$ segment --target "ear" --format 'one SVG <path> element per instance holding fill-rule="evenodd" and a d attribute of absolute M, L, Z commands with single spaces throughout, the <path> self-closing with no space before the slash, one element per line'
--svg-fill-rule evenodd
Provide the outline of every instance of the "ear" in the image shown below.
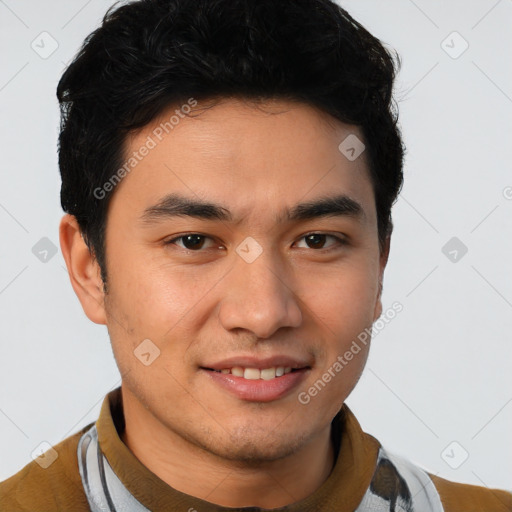
<path fill-rule="evenodd" d="M 382 303 L 382 297 L 383 283 L 384 271 L 389 257 L 391 234 L 386 239 L 383 250 L 381 251 L 379 259 L 379 273 L 378 277 L 379 281 L 378 287 L 379 286 L 375 305 L 373 322 L 375 322 L 381 315 L 383 310 Z"/>
<path fill-rule="evenodd" d="M 67 214 L 61 219 L 59 231 L 61 250 L 66 263 L 71 284 L 79 300 L 85 313 L 90 320 L 98 324 L 106 324 L 106 317 L 104 307 L 104 295 L 100 269 L 96 260 L 83 239 L 77 220 L 74 216 Z"/>

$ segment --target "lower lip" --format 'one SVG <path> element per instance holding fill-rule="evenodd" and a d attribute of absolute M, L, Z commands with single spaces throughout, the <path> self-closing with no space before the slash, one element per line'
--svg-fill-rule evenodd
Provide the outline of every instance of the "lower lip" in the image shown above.
<path fill-rule="evenodd" d="M 228 374 L 202 369 L 214 382 L 222 387 L 241 400 L 257 402 L 270 402 L 283 397 L 296 388 L 309 372 L 310 368 L 304 368 L 270 380 L 256 379 L 252 380 Z"/>

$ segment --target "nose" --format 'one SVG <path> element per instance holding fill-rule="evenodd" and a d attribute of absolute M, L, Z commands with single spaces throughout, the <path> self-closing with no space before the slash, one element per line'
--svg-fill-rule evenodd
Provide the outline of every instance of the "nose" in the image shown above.
<path fill-rule="evenodd" d="M 269 251 L 265 251 L 254 261 L 249 263 L 237 256 L 234 267 L 223 281 L 223 298 L 220 304 L 219 313 L 220 322 L 226 330 L 242 329 L 250 331 L 262 339 L 269 338 L 279 329 L 283 327 L 299 327 L 302 322 L 302 314 L 299 302 L 292 288 L 293 284 L 289 274 L 285 275 L 282 264 Z"/>

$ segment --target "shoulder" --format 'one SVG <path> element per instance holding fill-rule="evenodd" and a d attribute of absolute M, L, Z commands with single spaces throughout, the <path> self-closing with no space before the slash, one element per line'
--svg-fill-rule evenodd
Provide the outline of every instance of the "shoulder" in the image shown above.
<path fill-rule="evenodd" d="M 54 446 L 41 457 L 29 463 L 18 472 L 6 480 L 0 483 L 0 510 L 14 512 L 29 511 L 33 512 L 42 511 L 57 510 L 67 511 L 72 510 L 77 512 L 90 510 L 84 493 L 78 467 L 77 450 L 78 442 L 81 436 L 92 424 L 91 424 Z M 48 466 L 44 461 L 45 456 L 47 461 L 54 459 Z"/>
<path fill-rule="evenodd" d="M 366 498 L 364 505 L 373 503 L 379 497 L 385 500 L 392 496 L 397 500 L 396 504 L 402 503 L 404 510 L 455 512 L 512 512 L 512 493 L 507 491 L 449 481 L 430 473 L 423 468 L 402 457 L 387 451 L 381 445 L 375 471 Z M 368 510 L 372 507 L 361 507 L 361 511 Z"/>
<path fill-rule="evenodd" d="M 501 490 L 449 481 L 434 475 L 430 474 L 429 475 L 440 496 L 445 512 L 458 512 L 462 510 L 466 512 L 512 512 L 512 492 Z"/>

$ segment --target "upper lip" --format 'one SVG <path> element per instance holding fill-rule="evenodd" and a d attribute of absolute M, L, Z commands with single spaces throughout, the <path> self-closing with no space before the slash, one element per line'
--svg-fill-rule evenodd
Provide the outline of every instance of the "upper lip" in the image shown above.
<path fill-rule="evenodd" d="M 290 367 L 294 369 L 306 368 L 311 366 L 310 361 L 303 358 L 282 355 L 278 355 L 262 358 L 247 355 L 249 356 L 234 356 L 219 361 L 201 364 L 202 368 L 217 370 L 236 367 L 264 369 L 274 367 Z"/>

